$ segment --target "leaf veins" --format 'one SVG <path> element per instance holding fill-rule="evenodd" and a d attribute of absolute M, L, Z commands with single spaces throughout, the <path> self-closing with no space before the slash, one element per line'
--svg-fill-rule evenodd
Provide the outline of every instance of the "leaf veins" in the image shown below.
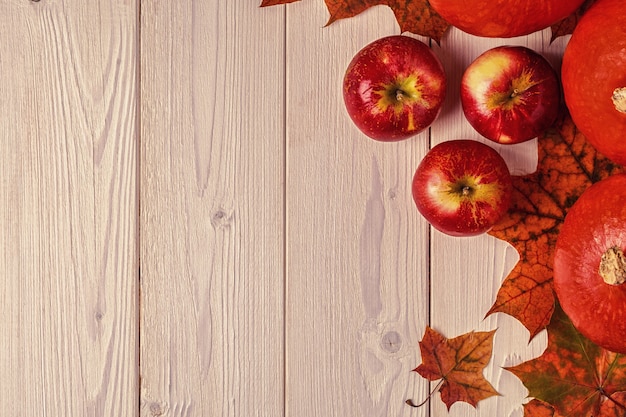
<path fill-rule="evenodd" d="M 428 326 L 420 345 L 422 363 L 414 370 L 423 377 L 431 381 L 441 380 L 441 399 L 449 409 L 454 402 L 461 401 L 466 402 L 475 407 L 479 401 L 498 394 L 482 374 L 484 368 L 491 358 L 493 341 L 495 331 L 483 332 L 471 332 L 449 340 Z"/>
<path fill-rule="evenodd" d="M 571 322 L 561 309 L 557 307 L 548 328 L 548 346 L 540 357 L 506 369 L 518 377 L 529 390 L 529 396 L 535 398 L 525 405 L 525 416 L 556 417 L 562 416 L 573 417 L 622 417 L 626 415 L 626 356 L 610 352 L 597 346 L 582 336 L 574 327 Z"/>

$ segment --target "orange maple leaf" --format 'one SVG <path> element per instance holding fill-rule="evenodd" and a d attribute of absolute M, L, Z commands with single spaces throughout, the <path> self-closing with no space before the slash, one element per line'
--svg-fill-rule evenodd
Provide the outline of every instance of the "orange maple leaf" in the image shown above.
<path fill-rule="evenodd" d="M 265 7 L 278 5 L 292 3 L 300 0 L 262 0 L 260 7 Z"/>
<path fill-rule="evenodd" d="M 400 27 L 400 32 L 408 32 L 418 35 L 428 37 L 439 43 L 443 35 L 450 25 L 437 13 L 432 9 L 428 0 L 324 0 L 330 15 L 326 25 L 327 26 L 338 20 L 354 17 L 371 7 L 379 5 L 384 5 L 391 8 Z M 261 7 L 290 3 L 299 0 L 262 0 Z"/>
<path fill-rule="evenodd" d="M 524 417 L 562 417 L 556 414 L 554 408 L 548 404 L 542 401 L 536 399 L 532 399 L 532 400 L 525 404 L 524 405 Z"/>
<path fill-rule="evenodd" d="M 517 376 L 529 390 L 529 396 L 535 399 L 525 405 L 525 415 L 536 417 L 555 417 L 559 416 L 578 417 L 622 417 L 626 415 L 626 356 L 611 352 L 599 347 L 582 336 L 574 327 L 571 322 L 561 309 L 557 308 L 548 329 L 548 345 L 543 354 L 539 357 L 507 369 Z"/>
<path fill-rule="evenodd" d="M 493 339 L 495 331 L 483 332 L 471 332 L 449 340 L 431 328 L 427 326 L 423 339 L 419 344 L 423 363 L 413 370 L 430 381 L 440 380 L 439 388 L 442 400 L 449 410 L 453 403 L 460 401 L 466 402 L 475 407 L 479 401 L 498 394 L 488 381 L 484 378 L 482 371 L 491 358 Z M 416 406 L 409 400 L 408 405 Z"/>
<path fill-rule="evenodd" d="M 516 318 L 529 330 L 531 339 L 549 324 L 554 309 L 555 301 L 552 284 L 552 266 L 554 247 L 558 233 L 569 208 L 590 185 L 623 169 L 598 153 L 578 130 L 565 110 L 554 125 L 538 141 L 538 168 L 533 174 L 513 177 L 514 193 L 512 206 L 501 222 L 488 233 L 508 242 L 519 252 L 520 259 L 501 286 L 494 304 L 486 315 L 501 311 Z"/>

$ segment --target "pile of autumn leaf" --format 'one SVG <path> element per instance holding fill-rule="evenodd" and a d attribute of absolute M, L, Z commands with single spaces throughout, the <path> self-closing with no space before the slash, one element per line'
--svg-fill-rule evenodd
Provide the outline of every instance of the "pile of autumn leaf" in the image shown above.
<path fill-rule="evenodd" d="M 623 170 L 598 153 L 578 130 L 565 110 L 554 126 L 538 139 L 538 168 L 533 174 L 513 177 L 514 189 L 513 207 L 489 234 L 508 242 L 518 250 L 520 259 L 501 286 L 495 302 L 487 314 L 502 312 L 515 317 L 528 329 L 532 338 L 547 327 L 548 346 L 540 357 L 507 369 L 521 379 L 533 400 L 524 405 L 525 416 L 540 417 L 626 417 L 626 356 L 613 353 L 601 348 L 584 338 L 573 326 L 567 317 L 558 307 L 552 287 L 552 261 L 556 239 L 568 209 L 591 184 Z M 448 340 L 428 327 L 420 346 L 423 363 L 414 370 L 431 381 L 441 380 L 441 398 L 449 408 L 455 401 L 465 401 L 475 406 L 478 401 L 497 394 L 496 390 L 484 379 L 482 372 L 491 357 L 493 332 L 473 332 Z"/>
<path fill-rule="evenodd" d="M 503 220 L 488 233 L 508 242 L 519 252 L 520 259 L 501 286 L 496 299 L 487 315 L 500 312 L 516 318 L 529 330 L 531 339 L 547 328 L 548 346 L 540 357 L 506 369 L 518 377 L 528 389 L 532 400 L 524 405 L 525 416 L 540 417 L 626 417 L 626 357 L 600 348 L 583 337 L 559 308 L 552 288 L 552 262 L 557 236 L 569 208 L 589 185 L 623 170 L 595 150 L 577 129 L 564 108 L 562 114 L 551 129 L 538 139 L 538 169 L 532 174 L 513 177 L 514 189 L 513 206 Z M 499 394 L 481 373 L 491 358 L 494 332 L 473 332 L 449 339 L 428 327 L 420 344 L 422 363 L 414 370 L 429 380 L 438 382 L 437 389 L 448 408 L 457 401 L 463 401 L 475 406 L 480 400 Z M 438 43 L 450 25 L 429 6 L 428 0 L 324 0 L 330 15 L 327 25 L 341 19 L 352 17 L 375 5 L 387 5 L 393 10 L 401 31 L 429 37 Z M 552 40 L 572 32 L 581 15 L 595 0 L 588 0 L 576 13 L 552 27 Z M 290 3 L 298 0 L 262 0 L 261 7 Z"/>

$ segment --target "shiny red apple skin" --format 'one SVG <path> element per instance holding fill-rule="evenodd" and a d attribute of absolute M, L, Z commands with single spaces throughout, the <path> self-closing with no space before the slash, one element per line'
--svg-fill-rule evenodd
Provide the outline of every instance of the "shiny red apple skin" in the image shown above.
<path fill-rule="evenodd" d="M 417 39 L 403 35 L 394 35 L 375 40 L 356 53 L 347 68 L 343 80 L 343 97 L 347 112 L 356 126 L 368 137 L 381 141 L 397 141 L 407 139 L 428 128 L 436 119 L 440 113 L 446 95 L 446 77 L 444 69 L 439 59 L 426 44 Z"/>
<path fill-rule="evenodd" d="M 486 51 L 473 61 L 466 69 L 462 77 L 460 94 L 463 111 L 467 119 L 474 129 L 483 136 L 498 143 L 507 144 L 521 143 L 537 137 L 553 124 L 558 114 L 561 100 L 560 85 L 556 71 L 543 56 L 526 47 L 520 46 L 500 46 Z"/>
<path fill-rule="evenodd" d="M 433 147 L 420 162 L 413 177 L 412 186 L 413 197 L 418 210 L 421 214 L 434 228 L 447 235 L 460 237 L 481 235 L 491 229 L 504 215 L 510 207 L 513 189 L 511 175 L 506 163 L 499 153 L 487 144 L 472 139 L 459 139 L 443 142 Z"/>

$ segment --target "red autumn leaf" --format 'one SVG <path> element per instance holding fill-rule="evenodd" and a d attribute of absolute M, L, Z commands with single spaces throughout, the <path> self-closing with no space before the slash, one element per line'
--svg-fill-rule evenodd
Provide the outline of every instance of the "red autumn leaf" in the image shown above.
<path fill-rule="evenodd" d="M 493 341 L 495 331 L 483 332 L 471 332 L 449 340 L 428 326 L 420 345 L 422 363 L 414 370 L 423 377 L 431 381 L 440 380 L 440 390 L 441 398 L 449 410 L 453 403 L 460 401 L 466 402 L 475 407 L 479 401 L 498 394 L 482 374 L 484 368 L 491 358 Z"/>
<path fill-rule="evenodd" d="M 536 399 L 532 399 L 531 401 L 524 405 L 524 417 L 562 417 L 555 414 L 553 407 L 546 403 L 542 401 Z"/>
<path fill-rule="evenodd" d="M 573 31 L 581 17 L 596 0 L 586 0 L 573 14 L 566 18 L 556 23 L 551 26 L 551 31 L 552 35 L 550 41 L 551 43 L 559 37 L 562 36 L 568 35 L 573 33 Z"/>
<path fill-rule="evenodd" d="M 262 0 L 260 7 L 265 7 L 283 4 L 286 4 L 294 2 L 300 0 Z"/>
<path fill-rule="evenodd" d="M 445 20 L 432 8 L 427 0 L 387 0 L 387 4 L 393 11 L 400 28 L 401 32 L 407 32 L 431 38 L 439 44 L 441 39 L 446 31 L 451 25 Z"/>
<path fill-rule="evenodd" d="M 626 356 L 608 351 L 594 344 L 580 334 L 560 308 L 557 308 L 548 329 L 548 346 L 540 357 L 506 369 L 517 375 L 529 391 L 529 396 L 536 399 L 525 405 L 525 415 L 531 416 L 554 417 L 560 416 L 575 417 L 626 417 Z"/>
<path fill-rule="evenodd" d="M 354 17 L 371 7 L 379 5 L 385 5 L 391 8 L 400 27 L 400 32 L 408 32 L 418 35 L 428 37 L 439 43 L 443 35 L 450 25 L 438 14 L 433 10 L 427 0 L 324 0 L 330 15 L 329 19 L 325 25 L 329 25 L 338 20 Z M 298 0 L 262 0 L 261 6 L 267 6 L 290 3 Z"/>
<path fill-rule="evenodd" d="M 386 5 L 386 0 L 324 0 L 330 15 L 329 19 L 326 24 L 327 26 L 338 20 L 354 17 L 369 8 L 378 5 Z"/>
<path fill-rule="evenodd" d="M 594 183 L 623 169 L 601 155 L 587 142 L 564 110 L 554 126 L 538 139 L 538 168 L 533 174 L 513 177 L 514 192 L 512 207 L 501 222 L 488 233 L 508 242 L 518 251 L 520 259 L 501 286 L 494 304 L 486 315 L 501 311 L 515 317 L 529 330 L 531 339 L 547 326 L 553 313 L 555 298 L 552 285 L 552 260 L 556 238 L 568 210 L 585 189 Z"/>

